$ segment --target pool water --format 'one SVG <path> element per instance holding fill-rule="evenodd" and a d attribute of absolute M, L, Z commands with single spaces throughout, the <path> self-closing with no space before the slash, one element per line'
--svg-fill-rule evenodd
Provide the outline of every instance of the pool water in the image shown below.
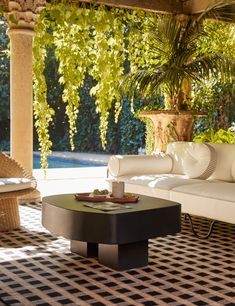
<path fill-rule="evenodd" d="M 66 168 L 85 167 L 94 167 L 105 166 L 107 165 L 103 163 L 99 163 L 88 161 L 84 161 L 72 159 L 66 159 L 62 157 L 58 157 L 50 156 L 48 158 L 48 168 Z M 33 158 L 33 169 L 39 169 L 41 168 L 40 161 L 40 156 L 38 155 L 34 155 Z"/>

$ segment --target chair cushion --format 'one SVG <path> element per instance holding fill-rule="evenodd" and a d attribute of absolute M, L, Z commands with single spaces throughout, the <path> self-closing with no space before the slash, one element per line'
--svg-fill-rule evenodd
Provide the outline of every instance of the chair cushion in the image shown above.
<path fill-rule="evenodd" d="M 15 191 L 27 189 L 32 187 L 32 182 L 30 179 L 24 178 L 0 178 L 0 193 Z"/>
<path fill-rule="evenodd" d="M 189 178 L 203 179 L 204 180 L 208 178 L 213 172 L 215 170 L 216 164 L 216 153 L 214 148 L 207 144 L 201 143 L 190 143 L 187 147 L 184 155 L 183 164 L 184 171 L 185 175 Z"/>

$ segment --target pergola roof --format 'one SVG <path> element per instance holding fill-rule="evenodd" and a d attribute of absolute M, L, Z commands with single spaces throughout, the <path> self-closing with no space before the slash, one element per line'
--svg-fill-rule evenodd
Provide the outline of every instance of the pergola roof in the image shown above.
<path fill-rule="evenodd" d="M 152 12 L 163 13 L 183 14 L 187 15 L 191 15 L 198 14 L 217 4 L 218 6 L 222 5 L 223 9 L 221 10 L 222 14 L 220 14 L 220 9 L 218 9 L 218 13 L 215 18 L 219 17 L 225 21 L 235 22 L 235 0 L 72 0 L 68 0 L 68 3 L 81 3 L 81 2 L 101 4 L 120 8 L 135 9 L 139 9 Z M 12 12 L 10 13 L 17 12 L 23 13 L 26 12 L 39 13 L 42 8 L 44 7 L 47 2 L 51 2 L 51 0 L 0 0 L 0 5 L 2 6 L 5 13 Z M 224 9 L 224 5 L 226 5 L 226 10 Z M 59 2 L 63 0 L 57 0 Z"/>
<path fill-rule="evenodd" d="M 85 2 L 103 4 L 111 6 L 132 9 L 142 9 L 148 11 L 164 13 L 189 14 L 196 14 L 200 13 L 204 11 L 209 7 L 222 2 L 234 6 L 235 2 L 234 0 L 75 0 L 71 2 Z M 0 0 L 0 5 L 4 6 L 4 11 L 8 10 L 9 7 L 13 6 L 22 5 L 28 8 L 34 8 L 38 6 L 43 6 L 47 2 L 51 2 L 51 0 Z M 60 0 L 57 1 L 60 2 Z"/>
<path fill-rule="evenodd" d="M 204 11 L 208 8 L 216 4 L 227 4 L 228 15 L 221 17 L 226 17 L 224 18 L 231 21 L 235 21 L 235 0 L 222 0 L 224 1 L 218 0 L 97 0 L 96 3 L 103 4 L 111 6 L 132 9 L 141 9 L 147 11 L 162 13 L 187 14 L 198 14 Z M 83 2 L 88 2 L 90 3 L 94 0 L 80 0 Z"/>

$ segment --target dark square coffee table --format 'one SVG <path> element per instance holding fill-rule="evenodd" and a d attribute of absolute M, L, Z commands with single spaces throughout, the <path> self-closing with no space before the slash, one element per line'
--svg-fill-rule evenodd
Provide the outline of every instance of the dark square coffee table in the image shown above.
<path fill-rule="evenodd" d="M 138 203 L 128 204 L 131 208 L 105 212 L 84 206 L 85 201 L 76 201 L 73 194 L 67 194 L 44 197 L 42 205 L 42 225 L 52 233 L 71 240 L 71 251 L 79 254 L 85 257 L 98 257 L 99 262 L 107 266 L 116 270 L 124 270 L 144 266 L 148 264 L 148 239 L 162 236 L 174 234 L 181 231 L 181 205 L 171 201 L 140 195 Z"/>

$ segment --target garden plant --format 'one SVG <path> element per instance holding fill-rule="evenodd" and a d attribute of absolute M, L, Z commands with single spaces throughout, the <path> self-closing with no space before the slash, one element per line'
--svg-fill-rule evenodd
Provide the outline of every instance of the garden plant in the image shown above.
<path fill-rule="evenodd" d="M 130 119 L 131 115 L 127 110 L 128 100 L 122 96 L 120 89 L 123 89 L 123 76 L 130 71 L 132 76 L 138 71 L 148 71 L 152 72 L 162 59 L 156 55 L 156 49 L 151 48 L 152 36 L 149 30 L 154 24 L 159 32 L 161 16 L 141 11 L 132 11 L 89 4 L 79 5 L 62 2 L 51 1 L 41 13 L 36 26 L 36 36 L 34 40 L 34 115 L 43 167 L 47 168 L 47 157 L 52 147 L 52 139 L 50 134 L 54 134 L 56 124 L 62 125 L 68 116 L 71 149 L 82 144 L 74 136 L 77 131 L 83 133 L 85 124 L 78 124 L 78 118 L 84 119 L 83 111 L 87 113 L 91 110 L 96 122 L 95 126 L 100 128 L 101 142 L 96 142 L 99 149 L 107 147 L 115 152 L 115 140 L 123 134 L 124 129 L 129 132 L 119 142 L 123 147 L 130 143 L 128 150 L 133 154 L 133 146 L 136 150 L 136 144 L 131 143 L 132 136 L 143 135 L 143 125 L 137 124 L 135 120 L 132 127 Z M 234 58 L 234 26 L 228 23 L 221 27 L 220 23 L 209 20 L 203 22 L 203 27 L 198 27 L 197 31 L 204 32 L 196 46 L 190 40 L 192 51 L 195 51 L 197 56 L 204 54 L 209 50 L 211 55 L 203 61 L 195 63 L 195 68 L 204 64 L 204 70 L 198 70 L 192 73 L 193 69 L 182 76 L 173 73 L 173 86 L 166 83 L 153 93 L 162 106 L 165 101 L 162 93 L 167 93 L 169 107 L 175 105 L 174 110 L 180 110 L 189 106 L 193 108 L 204 109 L 209 105 L 211 119 L 205 124 L 212 124 L 216 121 L 214 116 L 221 104 L 213 104 L 215 88 L 226 88 L 230 94 L 233 81 L 220 72 L 225 72 L 228 62 L 223 60 L 229 54 L 230 58 Z M 135 96 L 130 102 L 132 111 L 136 111 L 141 105 L 146 104 L 149 100 L 143 97 L 139 98 Z M 220 110 L 220 114 L 229 117 L 228 122 L 234 119 L 231 115 L 232 101 L 229 106 Z M 189 18 L 184 30 L 189 33 L 198 22 Z M 180 20 L 174 18 L 175 27 L 178 31 L 178 35 L 183 35 L 182 26 Z M 181 48 L 185 48 L 185 55 L 190 62 L 194 60 L 194 53 L 186 52 L 186 46 L 182 43 Z M 206 69 L 208 64 L 216 62 L 221 69 Z M 63 148 L 69 148 L 64 144 L 64 139 L 57 139 L 57 148 L 62 144 Z M 217 90 L 218 99 L 227 90 Z M 212 85 L 208 87 L 208 80 L 217 80 Z M 107 134 L 107 126 L 113 126 L 113 130 Z M 121 124 L 114 126 L 113 121 L 117 122 L 120 116 Z M 107 141 L 107 137 L 114 142 L 111 146 Z M 57 118 L 56 111 L 61 115 L 62 120 Z M 207 79 L 202 81 L 202 71 Z M 180 85 L 180 90 L 175 90 L 176 85 Z M 211 88 L 211 95 L 205 94 Z M 221 40 L 220 31 L 224 34 Z M 164 17 L 169 20 L 172 16 Z M 142 140 L 135 142 L 140 144 Z M 100 120 L 95 113 L 99 114 Z M 59 101 L 63 103 L 58 106 Z"/>

